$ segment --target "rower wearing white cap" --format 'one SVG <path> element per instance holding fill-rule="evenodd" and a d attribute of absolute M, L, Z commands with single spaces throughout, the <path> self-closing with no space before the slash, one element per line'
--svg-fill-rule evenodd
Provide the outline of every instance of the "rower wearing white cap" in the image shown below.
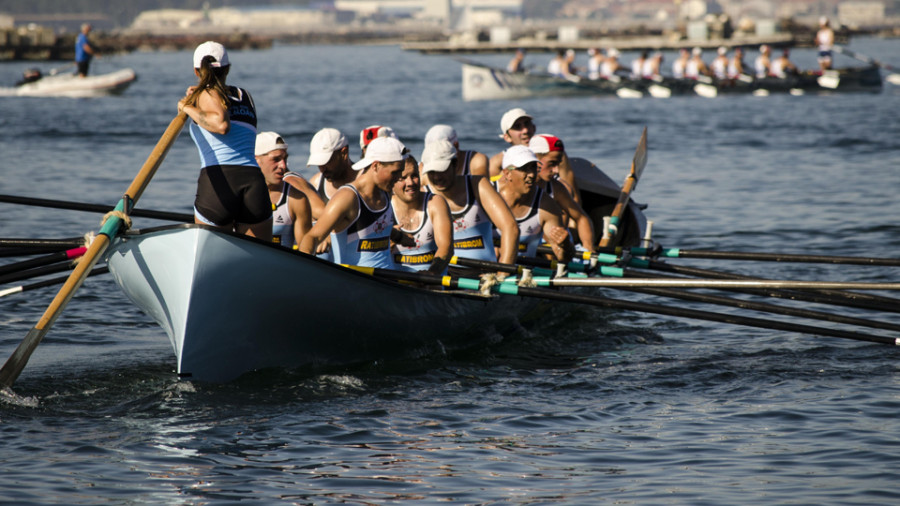
<path fill-rule="evenodd" d="M 797 67 L 789 60 L 789 49 L 785 48 L 780 56 L 771 60 L 770 67 L 770 75 L 783 79 L 788 77 L 788 75 L 793 75 L 797 73 Z"/>
<path fill-rule="evenodd" d="M 330 233 L 332 250 L 335 263 L 381 268 L 396 268 L 390 249 L 390 237 L 394 222 L 391 210 L 389 193 L 403 171 L 407 150 L 399 140 L 392 138 L 377 138 L 368 145 L 366 157 L 352 165 L 352 169 L 360 172 L 354 182 L 338 189 L 329 201 L 322 215 L 302 241 L 299 248 L 303 253 L 311 253 Z"/>
<path fill-rule="evenodd" d="M 393 247 L 395 262 L 412 270 L 427 271 L 434 274 L 444 274 L 453 254 L 453 241 L 452 220 L 449 208 L 444 197 L 422 190 L 418 162 L 410 154 L 405 162 L 405 167 L 399 179 L 394 185 L 391 200 L 391 207 L 394 214 L 395 226 L 401 233 L 400 237 L 395 238 Z M 440 149 L 437 145 L 426 146 L 423 158 L 433 159 L 429 150 Z M 439 161 L 430 163 L 449 163 Z"/>
<path fill-rule="evenodd" d="M 443 124 L 438 124 L 431 127 L 426 134 L 424 140 L 424 144 L 426 147 L 431 143 L 438 140 L 448 140 L 457 150 L 457 157 L 459 161 L 456 170 L 458 175 L 466 175 L 489 176 L 488 164 L 489 162 L 486 155 L 477 151 L 471 150 L 461 150 L 459 144 L 457 132 L 452 126 Z"/>
<path fill-rule="evenodd" d="M 423 155 L 421 171 L 429 176 L 429 191 L 444 197 L 448 203 L 453 221 L 453 248 L 455 256 L 491 261 L 498 261 L 509 264 L 515 264 L 518 241 L 518 227 L 508 207 L 487 178 L 479 176 L 456 176 L 457 153 L 455 148 L 448 140 L 438 140 L 428 145 Z M 498 257 L 493 246 L 493 228 L 503 231 L 503 236 Z"/>
<path fill-rule="evenodd" d="M 353 182 L 359 173 L 352 168 L 353 163 L 349 156 L 349 146 L 346 138 L 338 129 L 327 127 L 318 131 L 310 141 L 310 153 L 307 163 L 307 167 L 316 167 L 319 171 L 311 177 L 309 183 L 324 203 L 327 203 L 339 188 Z M 291 178 L 300 174 L 288 173 L 285 178 Z M 315 213 L 314 219 L 318 219 L 318 213 Z"/>
<path fill-rule="evenodd" d="M 565 156 L 565 149 L 562 140 L 551 134 L 538 134 L 531 139 L 529 146 L 538 161 L 537 186 L 556 201 L 564 213 L 564 223 L 575 232 L 578 240 L 585 251 L 596 252 L 596 245 L 593 224 L 583 209 L 573 197 L 569 189 L 558 177 L 559 166 Z"/>
<path fill-rule="evenodd" d="M 710 72 L 702 57 L 702 49 L 698 47 L 694 47 L 691 52 L 691 57 L 688 61 L 685 67 L 685 72 L 684 76 L 689 79 L 698 79 L 702 76 L 710 75 Z"/>
<path fill-rule="evenodd" d="M 723 80 L 728 77 L 728 70 L 729 60 L 727 56 L 727 47 L 722 46 L 717 49 L 717 55 L 710 64 L 710 69 L 713 75 L 718 79 Z"/>
<path fill-rule="evenodd" d="M 678 79 L 682 79 L 686 77 L 685 74 L 688 63 L 691 57 L 690 51 L 684 47 L 679 50 L 679 57 L 673 62 L 672 67 L 672 76 Z"/>
<path fill-rule="evenodd" d="M 501 138 L 511 145 L 527 145 L 536 130 L 536 127 L 531 116 L 523 108 L 514 108 L 505 112 L 501 118 L 500 122 Z M 502 169 L 502 158 L 503 154 L 501 151 L 490 158 L 489 167 L 489 173 L 492 180 L 495 180 L 500 177 Z"/>
<path fill-rule="evenodd" d="M 769 76 L 771 67 L 770 53 L 770 49 L 768 45 L 762 44 L 759 49 L 760 53 L 755 60 L 754 67 L 757 78 L 764 78 Z"/>
<path fill-rule="evenodd" d="M 186 114 L 192 121 L 189 126 L 190 133 L 199 151 L 201 168 L 194 205 L 195 222 L 256 237 L 270 242 L 272 236 L 272 212 L 265 181 L 254 157 L 257 128 L 257 117 L 254 102 L 246 90 L 225 84 L 230 67 L 227 50 L 221 44 L 208 40 L 196 48 L 193 57 L 193 69 L 199 83 L 188 88 L 185 96 L 177 104 L 178 111 Z"/>
<path fill-rule="evenodd" d="M 371 125 L 360 131 L 360 142 L 361 156 L 364 157 L 368 146 L 374 139 L 381 137 L 388 137 L 398 139 L 397 135 L 391 127 L 379 125 Z"/>
<path fill-rule="evenodd" d="M 744 74 L 745 66 L 743 59 L 743 51 L 741 47 L 735 47 L 733 55 L 729 62 L 727 72 L 727 77 L 731 79 L 738 79 Z"/>
<path fill-rule="evenodd" d="M 556 260 L 566 263 L 573 258 L 574 248 L 567 229 L 564 224 L 562 211 L 554 199 L 549 197 L 537 184 L 537 172 L 538 160 L 528 146 L 517 145 L 510 148 L 504 153 L 503 162 L 504 170 L 499 192 L 515 218 L 518 230 L 518 243 L 524 255 L 533 257 L 537 255 L 537 247 L 545 241 L 551 246 Z M 504 236 L 503 232 L 498 230 L 502 242 Z"/>
<path fill-rule="evenodd" d="M 615 74 L 622 68 L 618 59 L 621 54 L 616 48 L 609 48 L 606 53 L 606 57 L 600 67 L 600 74 L 601 78 L 612 80 L 615 80 L 619 77 Z"/>
<path fill-rule="evenodd" d="M 283 178 L 287 172 L 288 146 L 282 137 L 275 132 L 268 131 L 257 134 L 255 149 L 255 158 L 266 181 L 273 214 L 272 235 L 273 242 L 291 248 L 298 244 L 311 227 L 312 213 L 308 198 Z"/>
<path fill-rule="evenodd" d="M 817 45 L 818 53 L 817 59 L 821 70 L 827 70 L 831 68 L 832 64 L 832 54 L 835 38 L 834 32 L 830 25 L 828 18 L 823 16 L 819 21 L 819 29 L 816 35 L 815 40 Z"/>

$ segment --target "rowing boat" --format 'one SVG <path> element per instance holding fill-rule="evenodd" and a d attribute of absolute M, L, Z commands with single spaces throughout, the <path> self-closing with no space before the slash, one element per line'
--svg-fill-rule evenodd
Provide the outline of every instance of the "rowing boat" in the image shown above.
<path fill-rule="evenodd" d="M 462 96 L 465 101 L 518 99 L 557 96 L 617 96 L 623 98 L 638 98 L 646 96 L 665 97 L 676 95 L 696 95 L 711 97 L 721 94 L 753 94 L 788 93 L 799 94 L 845 92 L 881 92 L 882 80 L 879 68 L 875 65 L 837 69 L 824 72 L 805 72 L 783 78 L 772 77 L 756 78 L 745 76 L 741 79 L 708 79 L 698 80 L 663 77 L 656 80 L 646 79 L 634 80 L 618 76 L 612 80 L 605 79 L 591 80 L 583 78 L 566 79 L 539 72 L 511 73 L 505 70 L 466 60 L 462 64 Z"/>
<path fill-rule="evenodd" d="M 130 300 L 156 321 L 168 335 L 176 357 L 178 374 L 198 380 L 218 382 L 232 380 L 247 372 L 266 368 L 317 369 L 434 356 L 499 340 L 519 328 L 521 318 L 536 307 L 533 301 L 511 296 L 482 295 L 469 291 L 436 291 L 370 276 L 317 258 L 242 235 L 219 231 L 202 225 L 186 224 L 132 231 L 116 237 L 106 254 L 106 262 L 115 280 Z M 584 200 L 595 214 L 616 200 L 618 187 L 587 160 L 575 158 L 573 162 Z M 636 230 L 621 234 L 625 242 L 640 238 L 647 223 L 639 205 L 631 203 L 628 225 Z"/>
<path fill-rule="evenodd" d="M 0 96 L 58 97 L 82 98 L 121 94 L 138 78 L 132 69 L 122 69 L 111 73 L 95 75 L 89 75 L 83 78 L 71 73 L 62 73 L 44 76 L 39 79 L 11 88 L 0 88 Z"/>

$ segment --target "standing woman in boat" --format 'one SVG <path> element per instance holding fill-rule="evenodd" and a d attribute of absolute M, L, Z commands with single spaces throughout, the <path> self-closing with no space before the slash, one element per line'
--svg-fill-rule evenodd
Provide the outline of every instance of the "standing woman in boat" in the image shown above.
<path fill-rule="evenodd" d="M 365 157 L 353 165 L 353 169 L 360 172 L 353 183 L 339 188 L 329 201 L 322 215 L 301 242 L 299 250 L 305 253 L 313 253 L 320 242 L 331 234 L 331 245 L 335 263 L 389 269 L 397 268 L 390 250 L 390 238 L 394 223 L 390 202 L 390 192 L 403 171 L 407 148 L 394 137 L 377 137 L 368 144 Z"/>
<path fill-rule="evenodd" d="M 257 117 L 254 103 L 247 90 L 225 84 L 230 66 L 227 50 L 217 42 L 207 41 L 197 47 L 193 56 L 194 73 L 199 79 L 198 84 L 187 89 L 186 96 L 178 101 L 178 111 L 186 114 L 191 118 L 190 133 L 199 150 L 201 167 L 194 207 L 195 223 L 204 224 L 226 230 L 231 230 L 267 241 L 272 240 L 272 211 L 265 180 L 255 160 Z"/>
<path fill-rule="evenodd" d="M 452 220 L 447 202 L 444 197 L 422 190 L 418 162 L 410 155 L 405 162 L 405 167 L 399 179 L 394 185 L 391 200 L 391 206 L 397 230 L 402 234 L 394 244 L 395 262 L 412 270 L 423 271 L 438 275 L 444 274 L 453 254 L 453 245 Z M 437 145 L 426 145 L 422 160 L 431 157 L 429 151 L 435 149 Z M 449 161 L 439 161 L 428 164 L 437 163 L 442 170 L 449 168 Z"/>
<path fill-rule="evenodd" d="M 81 25 L 81 33 L 76 37 L 75 50 L 75 62 L 77 66 L 77 73 L 79 77 L 83 78 L 87 76 L 92 58 L 99 55 L 88 37 L 92 27 L 88 22 Z"/>

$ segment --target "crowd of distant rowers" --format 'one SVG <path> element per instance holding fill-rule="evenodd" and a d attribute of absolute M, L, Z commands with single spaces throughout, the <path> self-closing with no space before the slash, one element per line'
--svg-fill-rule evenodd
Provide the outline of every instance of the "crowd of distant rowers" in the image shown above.
<path fill-rule="evenodd" d="M 783 49 L 779 56 L 773 57 L 771 48 L 764 43 L 759 49 L 751 75 L 744 61 L 743 49 L 737 46 L 730 55 L 727 47 L 719 47 L 715 58 L 708 64 L 704 61 L 702 48 L 696 47 L 689 51 L 685 48 L 680 49 L 678 58 L 671 65 L 671 76 L 680 79 L 700 79 L 704 76 L 719 79 L 740 79 L 744 76 L 785 78 L 798 72 L 797 67 L 790 60 L 789 49 Z M 658 79 L 662 77 L 661 70 L 664 58 L 663 53 L 644 51 L 632 62 L 628 69 L 619 62 L 621 54 L 615 47 L 604 50 L 592 48 L 588 50 L 588 61 L 585 68 L 578 67 L 575 63 L 576 54 L 574 50 L 558 51 L 547 67 L 547 74 L 570 80 L 580 80 L 583 73 L 590 80 L 618 80 L 624 77 L 632 79 Z M 818 60 L 821 72 L 831 68 L 834 42 L 834 33 L 827 18 L 819 19 L 820 26 L 815 39 L 818 49 Z M 511 72 L 524 72 L 524 51 L 518 50 L 506 69 Z"/>
<path fill-rule="evenodd" d="M 346 135 L 334 128 L 322 128 L 311 139 L 307 166 L 319 169 L 309 180 L 287 169 L 288 145 L 275 131 L 258 133 L 255 156 L 268 185 L 273 212 L 273 242 L 341 264 L 392 269 L 426 270 L 438 274 L 445 272 L 452 256 L 513 264 L 519 253 L 536 257 L 539 244 L 551 247 L 555 259 L 568 263 L 577 249 L 595 252 L 597 243 L 591 221 L 579 204 L 580 200 L 562 141 L 557 136 L 537 133 L 532 117 L 519 107 L 506 112 L 500 120 L 501 137 L 512 146 L 489 159 L 485 154 L 460 148 L 456 132 L 450 125 L 434 125 L 426 134 L 420 163 L 407 149 L 389 126 L 373 125 L 360 131 L 361 160 L 352 162 Z"/>

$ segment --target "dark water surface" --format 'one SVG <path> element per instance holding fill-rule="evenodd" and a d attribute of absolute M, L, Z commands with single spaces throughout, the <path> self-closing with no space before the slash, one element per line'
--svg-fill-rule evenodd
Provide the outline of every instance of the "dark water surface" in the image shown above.
<path fill-rule="evenodd" d="M 557 307 L 516 339 L 485 349 L 392 369 L 378 365 L 313 377 L 272 371 L 220 386 L 177 380 L 168 339 L 158 327 L 124 298 L 109 278 L 92 278 L 82 287 L 44 340 L 15 386 L 15 398 L 0 403 L 0 501 L 26 504 L 418 503 L 845 504 L 895 504 L 900 498 L 899 350 L 882 345 L 645 314 Z M 452 58 L 405 53 L 396 47 L 278 46 L 262 52 L 233 52 L 231 82 L 248 88 L 256 99 L 263 130 L 276 130 L 290 142 L 293 168 L 304 173 L 309 139 L 319 127 L 334 126 L 348 134 L 356 160 L 358 131 L 369 124 L 389 124 L 418 156 L 426 129 L 437 122 L 455 125 L 463 148 L 499 152 L 499 116 L 519 105 L 534 115 L 539 131 L 563 137 L 570 154 L 591 159 L 617 181 L 624 179 L 642 127 L 649 126 L 649 162 L 635 195 L 654 222 L 655 239 L 668 247 L 894 257 L 900 245 L 900 89 L 888 85 L 880 94 L 619 100 L 601 98 L 465 103 L 460 100 L 460 68 Z M 97 62 L 97 73 L 132 66 L 140 79 L 123 97 L 91 100 L 0 98 L 1 194 L 115 204 L 176 112 L 175 103 L 192 81 L 189 53 L 132 53 Z M 199 159 L 188 135 L 183 133 L 145 193 L 138 207 L 190 213 Z M 900 281 L 897 268 L 800 264 L 671 260 L 675 263 L 775 278 L 838 281 Z M 98 230 L 99 215 L 0 203 L 2 237 L 63 238 Z M 55 292 L 47 289 L 0 298 L 0 356 L 4 361 L 40 317 Z M 777 303 L 899 323 L 897 314 L 782 301 Z M 889 60 L 897 55 L 897 40 L 854 40 L 853 50 Z M 606 295 L 668 305 L 700 307 L 657 297 L 606 291 Z M 0 80 L 13 82 L 26 65 L 4 64 Z M 814 65 L 814 53 L 797 49 L 792 56 L 804 68 Z M 529 55 L 530 63 L 544 65 L 548 55 Z M 837 326 L 814 320 L 789 320 L 824 327 Z M 886 330 L 855 330 L 894 337 Z M 136 227 L 161 224 L 144 218 Z"/>

